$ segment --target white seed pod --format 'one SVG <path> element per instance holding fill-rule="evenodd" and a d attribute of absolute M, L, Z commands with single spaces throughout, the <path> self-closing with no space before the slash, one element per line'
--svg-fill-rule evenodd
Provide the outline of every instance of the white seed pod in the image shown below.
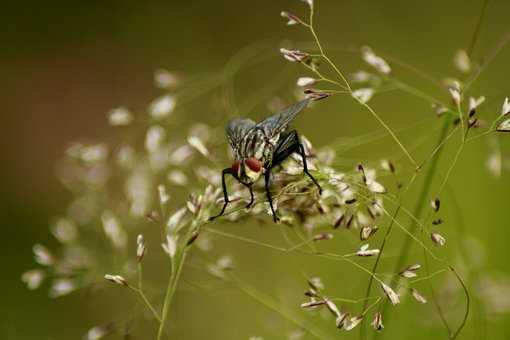
<path fill-rule="evenodd" d="M 380 252 L 380 250 L 378 249 L 369 249 L 369 244 L 363 244 L 356 253 L 357 256 L 366 257 L 378 255 Z"/>
<path fill-rule="evenodd" d="M 34 256 L 36 262 L 44 266 L 52 266 L 55 262 L 55 260 L 53 256 L 48 249 L 44 246 L 40 244 L 35 244 L 33 247 Z"/>
<path fill-rule="evenodd" d="M 420 269 L 421 267 L 422 266 L 418 264 L 414 264 L 407 267 L 399 273 L 399 275 L 405 278 L 413 278 L 417 276 L 417 275 L 416 271 Z"/>
<path fill-rule="evenodd" d="M 21 277 L 22 282 L 24 282 L 29 290 L 34 290 L 40 287 L 46 275 L 44 271 L 37 269 L 33 269 L 35 270 L 30 270 L 23 273 Z"/>
<path fill-rule="evenodd" d="M 128 284 L 124 277 L 117 275 L 105 274 L 104 277 L 106 280 L 119 285 L 128 286 Z"/>
<path fill-rule="evenodd" d="M 158 151 L 161 146 L 162 143 L 166 136 L 166 132 L 165 132 L 164 128 L 158 125 L 154 125 L 156 126 L 151 126 L 147 131 L 146 137 L 145 140 L 145 147 L 148 152 L 151 153 Z"/>
<path fill-rule="evenodd" d="M 143 258 L 146 252 L 146 248 L 144 238 L 142 234 L 139 234 L 137 237 L 137 248 L 136 253 L 138 261 L 140 262 Z"/>
<path fill-rule="evenodd" d="M 460 84 L 458 81 L 454 81 L 453 86 L 448 89 L 451 97 L 455 105 L 459 106 L 462 100 L 462 96 L 461 93 Z"/>
<path fill-rule="evenodd" d="M 383 283 L 381 283 L 381 287 L 388 298 L 393 305 L 400 303 L 399 295 L 389 286 Z"/>
<path fill-rule="evenodd" d="M 282 11 L 280 14 L 282 18 L 284 18 L 288 20 L 287 23 L 288 26 L 290 26 L 298 24 L 302 21 L 296 16 L 295 15 L 285 11 Z"/>
<path fill-rule="evenodd" d="M 424 303 L 423 304 L 427 303 L 427 300 L 414 288 L 412 288 L 411 291 L 411 293 L 414 299 L 420 303 Z"/>
<path fill-rule="evenodd" d="M 159 196 L 160 204 L 164 205 L 170 200 L 170 196 L 167 191 L 165 186 L 163 184 L 159 184 L 161 185 L 158 185 L 158 192 Z"/>
<path fill-rule="evenodd" d="M 289 50 L 281 47 L 280 52 L 286 60 L 293 62 L 301 62 L 305 60 L 305 59 L 309 57 L 309 54 L 298 50 Z"/>
<path fill-rule="evenodd" d="M 309 77 L 300 77 L 299 79 L 298 77 L 296 84 L 300 87 L 305 87 L 314 85 L 316 83 L 316 79 Z"/>
<path fill-rule="evenodd" d="M 374 68 L 379 72 L 383 74 L 387 74 L 391 73 L 391 69 L 387 62 L 382 58 L 378 56 L 374 53 L 370 47 L 366 46 L 364 46 L 361 51 L 362 51 L 362 57 L 365 62 Z"/>
<path fill-rule="evenodd" d="M 177 86 L 179 82 L 179 80 L 178 76 L 164 69 L 157 69 L 154 74 L 154 83 L 156 87 L 163 89 L 168 89 Z"/>
<path fill-rule="evenodd" d="M 51 231 L 57 240 L 64 244 L 74 242 L 77 238 L 78 234 L 78 230 L 74 222 L 67 218 L 59 218 L 51 227 Z"/>
<path fill-rule="evenodd" d="M 318 241 L 329 240 L 333 238 L 335 236 L 331 233 L 322 233 L 318 234 L 313 237 L 313 241 L 317 242 Z"/>
<path fill-rule="evenodd" d="M 178 185 L 183 186 L 187 185 L 188 181 L 188 178 L 185 173 L 179 170 L 173 170 L 168 173 L 167 177 L 168 181 L 174 184 Z"/>
<path fill-rule="evenodd" d="M 510 132 L 510 119 L 508 119 L 502 122 L 498 125 L 496 130 L 500 132 Z"/>
<path fill-rule="evenodd" d="M 335 303 L 328 299 L 325 299 L 326 303 L 326 305 L 328 309 L 331 313 L 337 317 L 340 316 L 340 311 L 336 305 Z"/>
<path fill-rule="evenodd" d="M 439 199 L 440 198 L 436 198 L 432 200 L 431 199 L 430 204 L 431 208 L 436 212 L 438 212 L 440 208 L 441 204 L 441 203 Z"/>
<path fill-rule="evenodd" d="M 77 287 L 75 282 L 69 279 L 58 279 L 54 281 L 53 281 L 49 294 L 50 297 L 55 298 L 66 295 L 70 293 L 76 289 Z"/>
<path fill-rule="evenodd" d="M 343 328 L 347 331 L 349 331 L 355 328 L 363 319 L 363 315 L 359 315 L 357 316 L 346 318 L 345 319 L 343 323 Z"/>
<path fill-rule="evenodd" d="M 378 228 L 377 226 L 369 227 L 371 226 L 365 226 L 360 229 L 360 238 L 362 241 L 366 241 L 368 239 L 377 232 Z"/>
<path fill-rule="evenodd" d="M 98 340 L 102 339 L 110 333 L 111 333 L 111 326 L 106 326 L 100 325 L 102 326 L 95 326 L 90 329 L 89 330 L 85 335 L 83 340 Z"/>
<path fill-rule="evenodd" d="M 313 277 L 309 279 L 308 282 L 309 287 L 317 291 L 323 290 L 325 287 L 322 281 L 319 277 Z"/>
<path fill-rule="evenodd" d="M 374 93 L 374 89 L 370 88 L 361 88 L 352 92 L 352 96 L 359 101 L 364 104 L 368 102 L 373 96 L 375 92 Z"/>
<path fill-rule="evenodd" d="M 301 308 L 306 309 L 315 308 L 326 304 L 326 301 L 324 300 L 318 300 L 312 299 L 311 301 L 305 302 L 300 305 Z"/>
<path fill-rule="evenodd" d="M 112 109 L 108 113 L 108 120 L 110 125 L 115 126 L 124 126 L 128 125 L 133 121 L 133 117 L 130 111 L 125 108 L 126 107 L 120 107 Z"/>
<path fill-rule="evenodd" d="M 446 240 L 443 236 L 438 233 L 431 233 L 430 238 L 431 236 L 431 239 L 435 244 L 439 246 L 443 246 L 446 244 Z"/>
<path fill-rule="evenodd" d="M 151 117 L 159 120 L 168 117 L 174 110 L 176 105 L 176 101 L 174 96 L 169 95 L 165 95 L 157 99 L 152 102 L 149 107 L 149 113 Z"/>
<path fill-rule="evenodd" d="M 459 71 L 466 74 L 470 72 L 471 70 L 471 62 L 469 57 L 466 51 L 462 50 L 458 50 L 455 55 L 454 60 L 454 64 Z"/>
<path fill-rule="evenodd" d="M 205 157 L 209 157 L 210 154 L 208 150 L 201 139 L 199 137 L 195 136 L 189 136 L 187 140 L 190 146 L 191 146 L 194 148 Z"/>
<path fill-rule="evenodd" d="M 483 96 L 477 98 L 471 97 L 469 99 L 469 107 L 468 112 L 471 117 L 475 112 L 478 107 L 485 101 L 485 97 Z"/>
<path fill-rule="evenodd" d="M 169 232 L 173 232 L 174 231 L 178 228 L 187 212 L 187 208 L 183 207 L 170 216 L 167 222 L 167 227 Z"/>
<path fill-rule="evenodd" d="M 374 314 L 374 318 L 371 324 L 375 330 L 380 331 L 384 328 L 384 326 L 382 322 L 382 315 L 379 311 Z"/>
<path fill-rule="evenodd" d="M 166 238 L 166 242 L 162 244 L 162 249 L 163 247 L 164 252 L 168 254 L 170 258 L 173 258 L 175 256 L 177 249 L 177 236 L 171 235 L 167 235 Z"/>
<path fill-rule="evenodd" d="M 336 323 L 336 327 L 340 329 L 343 328 L 347 318 L 349 317 L 349 314 L 347 313 L 340 313 L 340 315 L 336 318 L 335 323 Z"/>

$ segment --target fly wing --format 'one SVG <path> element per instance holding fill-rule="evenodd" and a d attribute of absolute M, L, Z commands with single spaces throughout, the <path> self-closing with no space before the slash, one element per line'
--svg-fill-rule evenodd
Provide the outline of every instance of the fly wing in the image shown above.
<path fill-rule="evenodd" d="M 250 119 L 235 118 L 230 121 L 227 126 L 226 131 L 227 137 L 233 151 L 237 156 L 240 145 L 243 139 L 254 126 L 255 128 L 255 122 Z"/>
<path fill-rule="evenodd" d="M 256 125 L 256 127 L 262 129 L 264 132 L 266 137 L 270 139 L 284 131 L 288 126 L 290 122 L 294 119 L 296 115 L 308 105 L 310 99 L 306 99 L 302 100 L 295 104 L 272 116 L 264 120 Z"/>

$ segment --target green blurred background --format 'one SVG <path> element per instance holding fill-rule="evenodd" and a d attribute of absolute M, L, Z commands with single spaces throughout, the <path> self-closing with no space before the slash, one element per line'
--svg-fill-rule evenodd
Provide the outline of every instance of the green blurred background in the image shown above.
<path fill-rule="evenodd" d="M 283 41 L 306 42 L 311 38 L 300 27 L 287 27 L 279 14 L 282 9 L 302 15 L 306 14 L 306 5 L 296 0 L 234 1 L 45 1 L 6 2 L 2 5 L 0 68 L 4 86 L 0 92 L 2 132 L 0 136 L 2 192 L 2 245 L 0 249 L 3 266 L 0 283 L 0 339 L 79 339 L 91 326 L 107 322 L 116 313 L 127 314 L 121 307 L 127 294 L 113 290 L 98 297 L 82 292 L 54 300 L 47 298 L 45 289 L 29 293 L 19 279 L 21 273 L 33 266 L 31 247 L 36 242 L 56 246 L 48 231 L 48 222 L 61 211 L 70 197 L 54 177 L 55 166 L 69 142 L 78 139 L 92 140 L 112 138 L 104 115 L 113 107 L 124 105 L 140 113 L 156 94 L 153 85 L 153 71 L 161 67 L 187 75 L 203 76 L 220 71 L 231 58 L 246 47 L 260 42 L 275 56 L 235 76 L 235 102 L 242 103 L 267 84 L 281 82 L 274 92 L 290 87 L 305 70 L 285 62 L 275 54 Z M 337 63 L 350 73 L 360 68 L 359 56 L 340 52 L 335 47 L 370 45 L 376 50 L 418 67 L 438 79 L 455 75 L 452 59 L 455 51 L 469 45 L 483 2 L 467 0 L 434 1 L 317 0 L 317 25 L 319 33 Z M 283 339 L 293 328 L 274 313 L 235 290 L 197 291 L 184 287 L 178 293 L 170 325 L 174 339 L 247 339 L 252 334 L 269 339 Z M 497 180 L 488 175 L 485 164 L 488 153 L 487 143 L 481 140 L 466 149 L 451 179 L 469 234 L 479 240 L 486 250 L 486 272 L 509 273 L 508 250 L 508 173 Z M 279 297 L 285 305 L 293 306 L 306 286 L 302 273 L 321 276 L 327 286 L 342 297 L 344 289 L 365 281 L 348 266 L 297 257 L 286 257 L 258 248 L 219 239 L 217 246 L 234 256 L 245 279 L 262 291 Z M 295 126 L 318 146 L 326 145 L 337 137 L 358 135 L 380 129 L 367 113 L 346 99 L 336 97 L 319 104 L 312 114 L 301 115 Z M 404 143 L 411 146 L 417 135 L 434 137 L 439 126 L 427 103 L 395 91 L 375 97 L 373 105 L 389 124 L 398 129 L 429 118 L 418 128 L 401 133 Z M 439 339 L 445 332 L 435 320 L 431 305 L 425 312 L 404 304 L 396 310 L 391 327 L 385 330 L 394 339 Z M 475 84 L 474 93 L 487 96 L 488 102 L 482 112 L 488 120 L 498 113 L 504 95 L 509 95 L 510 51 L 503 50 Z M 474 57 L 479 58 L 495 45 L 508 28 L 509 0 L 494 0 L 489 3 Z M 376 159 L 399 152 L 389 139 L 381 143 L 356 150 L 344 157 L 355 160 Z M 211 118 L 207 101 L 191 103 L 187 119 L 223 125 L 229 113 Z M 507 339 L 510 335 L 509 318 L 507 314 L 487 321 L 485 339 Z M 229 230 L 250 237 L 268 240 L 281 235 L 270 228 L 244 225 L 242 230 L 228 225 Z M 447 100 L 447 94 L 402 73 L 414 85 Z M 472 318 L 461 338 L 472 339 L 480 334 Z M 453 222 L 445 232 L 451 240 L 456 238 Z M 415 150 L 420 159 L 432 144 Z M 508 141 L 500 138 L 504 153 L 509 154 Z M 358 334 L 338 333 L 338 338 L 356 338 Z M 445 219 L 455 220 L 447 207 Z M 441 172 L 445 172 L 447 163 L 441 162 Z M 456 150 L 449 148 L 446 152 L 450 155 Z M 252 114 L 258 118 L 264 113 Z"/>

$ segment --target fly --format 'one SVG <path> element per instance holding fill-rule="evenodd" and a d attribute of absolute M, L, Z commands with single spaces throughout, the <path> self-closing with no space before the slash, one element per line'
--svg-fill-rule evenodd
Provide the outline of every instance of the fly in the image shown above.
<path fill-rule="evenodd" d="M 224 214 L 225 210 L 230 202 L 228 196 L 226 184 L 226 176 L 231 175 L 249 189 L 251 198 L 246 208 L 251 207 L 254 202 L 254 196 L 252 186 L 259 178 L 264 177 L 266 194 L 273 216 L 274 222 L 279 221 L 274 207 L 270 187 L 271 171 L 294 153 L 298 153 L 302 157 L 303 171 L 313 182 L 317 187 L 321 195 L 322 189 L 318 182 L 308 171 L 305 149 L 300 141 L 297 131 L 288 129 L 289 125 L 296 115 L 308 105 L 310 99 L 305 99 L 258 123 L 246 118 L 237 118 L 230 121 L 226 129 L 226 134 L 233 152 L 235 159 L 231 167 L 222 170 L 222 186 L 224 197 L 224 204 L 219 214 L 209 218 L 212 220 Z"/>

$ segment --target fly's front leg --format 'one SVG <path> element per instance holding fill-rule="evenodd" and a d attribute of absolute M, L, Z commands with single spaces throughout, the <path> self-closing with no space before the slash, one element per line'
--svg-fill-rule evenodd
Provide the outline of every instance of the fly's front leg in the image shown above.
<path fill-rule="evenodd" d="M 265 188 L 268 201 L 270 205 L 270 208 L 273 215 L 273 219 L 276 224 L 279 220 L 273 205 L 273 201 L 272 196 L 270 190 L 270 176 L 271 174 L 269 169 L 265 172 L 264 176 L 265 182 Z"/>
<path fill-rule="evenodd" d="M 227 190 L 226 183 L 225 178 L 226 180 L 226 175 L 231 174 L 229 175 L 234 175 L 232 170 L 231 168 L 227 168 L 222 171 L 222 186 L 224 197 L 224 204 L 219 214 L 216 215 L 209 218 L 209 221 L 211 221 L 218 217 L 222 216 L 224 214 L 225 210 L 229 203 L 228 193 Z"/>
<path fill-rule="evenodd" d="M 312 180 L 317 187 L 320 195 L 322 194 L 322 189 L 321 187 L 315 178 L 309 173 L 307 163 L 305 151 L 303 145 L 298 141 L 297 140 L 298 146 L 298 153 L 301 155 L 303 163 L 303 170 L 306 175 Z"/>
<path fill-rule="evenodd" d="M 245 186 L 249 189 L 250 195 L 250 201 L 246 206 L 247 209 L 251 207 L 253 205 L 254 201 L 254 196 L 253 189 L 251 185 L 247 185 Z"/>

